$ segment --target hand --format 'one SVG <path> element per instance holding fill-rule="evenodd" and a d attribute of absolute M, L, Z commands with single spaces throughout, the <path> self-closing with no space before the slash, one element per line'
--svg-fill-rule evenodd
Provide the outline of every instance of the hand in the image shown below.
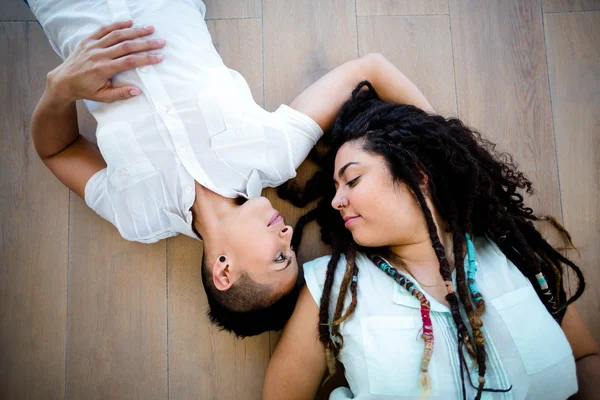
<path fill-rule="evenodd" d="M 110 102 L 129 98 L 141 94 L 141 90 L 135 86 L 113 87 L 110 79 L 119 73 L 138 67 L 160 63 L 164 57 L 160 54 L 137 54 L 162 48 L 165 44 L 165 40 L 134 40 L 154 33 L 154 28 L 150 26 L 142 28 L 132 28 L 133 21 L 129 20 L 102 27 L 78 45 L 75 51 L 59 66 L 48 74 L 48 87 L 52 92 L 53 96 L 67 102 L 84 99 L 102 102 Z"/>

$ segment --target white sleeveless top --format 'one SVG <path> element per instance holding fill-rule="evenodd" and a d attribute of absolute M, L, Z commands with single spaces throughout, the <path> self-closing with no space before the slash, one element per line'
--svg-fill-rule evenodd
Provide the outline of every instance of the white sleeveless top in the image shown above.
<path fill-rule="evenodd" d="M 475 238 L 477 265 L 476 283 L 486 302 L 486 310 L 483 316 L 486 358 L 486 388 L 505 389 L 513 385 L 508 393 L 483 392 L 482 399 L 516 400 L 521 399 L 566 399 L 578 391 L 575 363 L 571 348 L 562 330 L 547 311 L 528 280 L 504 255 L 494 243 L 485 238 Z M 354 314 L 340 326 L 344 344 L 340 356 L 350 388 L 338 388 L 331 394 L 330 399 L 419 399 L 422 394 L 419 378 L 423 346 L 420 304 L 415 298 L 372 263 L 364 254 L 357 254 L 357 261 L 359 269 L 358 292 L 358 303 Z M 415 282 L 430 302 L 434 336 L 434 352 L 429 366 L 432 388 L 428 398 L 447 399 L 462 399 L 462 392 L 457 344 L 457 331 L 449 309 L 430 296 Z M 316 303 L 320 302 L 329 255 L 304 264 L 306 283 Z M 335 275 L 330 312 L 332 317 L 346 263 L 342 256 Z M 473 384 L 477 385 L 478 373 L 465 349 L 465 355 Z M 468 399 L 473 399 L 477 391 L 468 382 L 465 372 L 465 383 Z M 346 299 L 346 307 L 350 301 L 349 293 Z"/>

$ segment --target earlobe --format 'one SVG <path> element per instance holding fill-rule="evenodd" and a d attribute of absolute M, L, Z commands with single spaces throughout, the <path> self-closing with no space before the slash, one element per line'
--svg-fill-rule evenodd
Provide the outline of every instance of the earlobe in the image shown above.
<path fill-rule="evenodd" d="M 229 265 L 226 261 L 225 257 L 221 256 L 213 265 L 213 280 L 215 287 L 219 290 L 224 291 L 229 289 L 233 284 L 233 282 Z M 224 260 L 224 262 L 220 260 Z"/>

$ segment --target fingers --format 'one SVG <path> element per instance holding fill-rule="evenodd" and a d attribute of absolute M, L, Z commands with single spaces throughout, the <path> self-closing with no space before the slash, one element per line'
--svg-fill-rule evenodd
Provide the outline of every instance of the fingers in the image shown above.
<path fill-rule="evenodd" d="M 154 26 L 147 26 L 145 27 L 131 27 L 123 29 L 116 29 L 111 31 L 103 37 L 96 42 L 93 47 L 100 48 L 108 48 L 115 45 L 129 40 L 133 40 L 142 37 L 150 35 L 154 32 Z"/>
<path fill-rule="evenodd" d="M 107 75 L 112 76 L 125 71 L 140 67 L 159 63 L 163 60 L 164 56 L 161 54 L 148 54 L 146 55 L 130 55 L 123 57 L 117 59 L 112 61 L 106 65 L 106 69 Z"/>
<path fill-rule="evenodd" d="M 119 88 L 115 88 L 111 86 L 98 93 L 96 101 L 104 102 L 108 103 L 113 102 L 119 100 L 123 100 L 140 95 L 141 91 L 138 87 L 128 86 Z"/>
<path fill-rule="evenodd" d="M 90 39 L 97 40 L 102 38 L 111 32 L 120 29 L 130 28 L 133 24 L 133 20 L 128 20 L 126 21 L 122 21 L 116 22 L 112 24 L 101 27 L 90 36 Z"/>
<path fill-rule="evenodd" d="M 159 49 L 165 47 L 165 40 L 159 39 L 152 39 L 150 40 L 130 40 L 120 43 L 109 48 L 103 51 L 105 56 L 110 59 L 114 59 L 129 55 L 135 53 L 145 52 Z"/>

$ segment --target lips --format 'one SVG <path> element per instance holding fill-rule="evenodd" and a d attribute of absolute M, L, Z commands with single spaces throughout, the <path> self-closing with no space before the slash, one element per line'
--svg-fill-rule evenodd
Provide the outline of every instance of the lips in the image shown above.
<path fill-rule="evenodd" d="M 275 212 L 269 221 L 268 226 L 269 227 L 274 224 L 280 221 L 283 221 L 283 219 L 280 215 L 279 212 L 275 211 Z"/>
<path fill-rule="evenodd" d="M 351 216 L 349 217 L 344 217 L 345 226 L 348 227 L 353 221 L 357 220 L 360 216 Z"/>

